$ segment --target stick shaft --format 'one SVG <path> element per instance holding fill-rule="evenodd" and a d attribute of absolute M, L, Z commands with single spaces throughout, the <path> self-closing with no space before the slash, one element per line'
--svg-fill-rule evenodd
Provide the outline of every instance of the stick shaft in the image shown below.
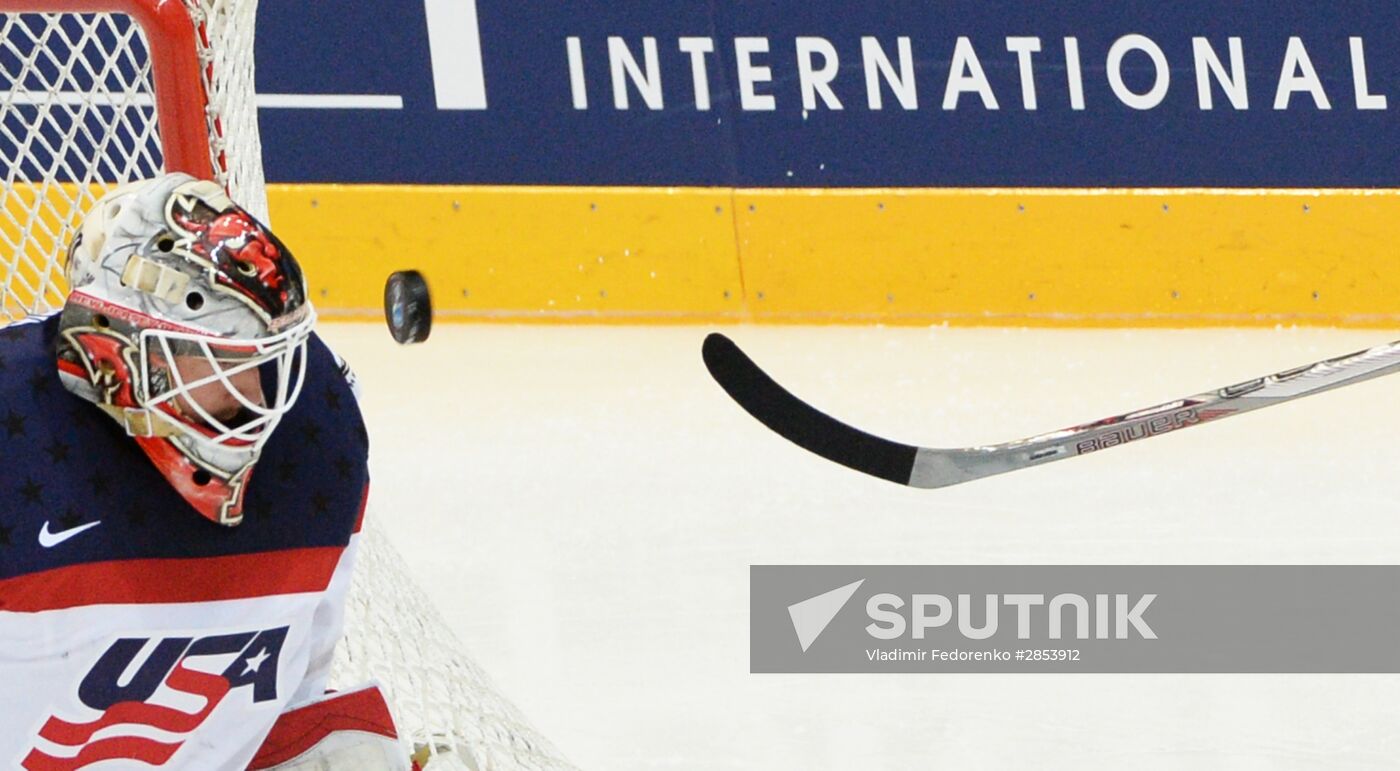
<path fill-rule="evenodd" d="M 707 337 L 703 348 L 704 360 L 713 377 L 740 406 L 773 431 L 813 453 L 856 470 L 905 485 L 923 488 L 942 487 L 1107 449 L 1400 371 L 1400 341 L 1235 384 L 1156 406 L 1012 442 L 975 447 L 942 449 L 904 444 L 863 432 L 810 406 L 775 382 L 729 339 L 715 332 Z"/>

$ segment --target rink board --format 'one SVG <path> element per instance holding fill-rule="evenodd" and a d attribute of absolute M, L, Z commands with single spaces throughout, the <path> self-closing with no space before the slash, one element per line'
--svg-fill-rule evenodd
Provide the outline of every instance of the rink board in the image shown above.
<path fill-rule="evenodd" d="M 1400 198 L 1391 190 L 789 189 L 315 185 L 272 185 L 269 194 L 274 227 L 305 264 L 320 308 L 328 315 L 367 318 L 380 313 L 383 279 L 391 269 L 416 268 L 428 275 L 440 317 L 484 321 L 689 322 L 698 321 L 943 323 L 1057 326 L 1155 325 L 1174 326 L 1306 324 L 1393 327 L 1400 319 L 1400 278 L 1392 248 L 1400 239 Z"/>
<path fill-rule="evenodd" d="M 933 5 L 906 0 L 882 4 L 683 2 L 668 4 L 434 2 L 396 7 L 356 0 L 307 27 L 307 2 L 267 6 L 258 23 L 258 108 L 275 229 L 307 265 L 320 308 L 331 317 L 376 316 L 384 276 L 411 266 L 429 274 L 442 319 L 634 322 L 738 321 L 1081 325 L 1315 324 L 1392 326 L 1400 319 L 1395 261 L 1400 154 L 1390 113 L 1400 65 L 1400 35 L 1393 3 L 1365 0 L 1339 8 L 1245 0 L 1225 10 L 1206 0 L 1105 8 L 1085 0 L 1044 7 L 957 0 Z M 58 282 L 41 258 L 62 252 L 68 235 L 51 222 L 0 221 L 9 270 L 23 281 L 11 306 L 51 291 Z"/>
<path fill-rule="evenodd" d="M 339 2 L 332 14 L 305 0 L 259 6 L 257 87 L 266 100 L 259 116 L 267 174 L 275 182 L 767 188 L 1169 187 L 1178 188 L 1400 188 L 1400 151 L 1390 113 L 1400 107 L 1400 25 L 1390 0 L 1356 0 L 1343 4 L 1197 0 L 1108 4 L 1095 0 L 1029 3 L 1000 0 L 887 0 L 883 2 L 691 0 L 654 3 L 595 0 L 433 0 L 423 3 Z"/>
<path fill-rule="evenodd" d="M 307 260 L 326 312 L 372 315 L 387 271 L 408 265 L 428 271 L 444 318 L 527 320 L 849 322 L 1060 325 L 1395 324 L 1400 318 L 1394 257 L 1400 154 L 1392 112 L 1400 108 L 1400 30 L 1394 3 L 1375 0 L 1326 5 L 1259 1 L 1104 4 L 1087 0 L 1038 5 L 985 0 L 743 3 L 731 0 L 642 3 L 479 0 L 398 5 L 353 0 L 308 27 L 306 2 L 260 8 L 257 75 L 265 166 L 274 190 L 274 225 Z"/>

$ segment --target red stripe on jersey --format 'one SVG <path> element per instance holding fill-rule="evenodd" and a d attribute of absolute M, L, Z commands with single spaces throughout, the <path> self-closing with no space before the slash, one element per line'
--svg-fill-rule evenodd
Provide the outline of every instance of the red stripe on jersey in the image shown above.
<path fill-rule="evenodd" d="M 187 712 L 167 706 L 133 701 L 119 702 L 106 709 L 98 719 L 84 723 L 74 723 L 51 716 L 38 733 L 41 737 L 56 744 L 76 747 L 87 744 L 98 731 L 116 726 L 138 724 L 173 733 L 189 733 L 201 725 L 230 689 L 230 681 L 223 676 L 187 669 L 181 661 L 170 674 L 165 684 L 172 689 L 202 698 L 205 706 L 194 712 Z"/>
<path fill-rule="evenodd" d="M 325 591 L 344 550 L 341 546 L 295 549 L 207 558 L 118 560 L 66 566 L 0 581 L 0 611 L 31 612 L 106 604 L 151 604 L 201 602 Z"/>
<path fill-rule="evenodd" d="M 29 771 L 73 771 L 102 761 L 118 759 L 133 760 L 152 766 L 163 766 L 182 745 L 182 742 L 166 743 L 143 737 L 123 736 L 99 740 L 88 745 L 74 757 L 51 756 L 36 749 L 32 750 L 20 765 Z"/>

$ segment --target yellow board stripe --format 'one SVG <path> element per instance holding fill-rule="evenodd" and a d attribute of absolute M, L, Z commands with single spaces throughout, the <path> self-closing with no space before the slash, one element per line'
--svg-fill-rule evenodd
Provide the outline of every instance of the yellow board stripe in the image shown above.
<path fill-rule="evenodd" d="M 633 322 L 731 321 L 1022 324 L 1057 326 L 1299 324 L 1400 327 L 1400 194 L 1386 190 L 1215 190 L 879 189 L 789 190 L 706 188 L 274 185 L 268 190 L 274 228 L 303 262 L 325 316 L 375 317 L 380 313 L 383 279 L 393 269 L 416 268 L 429 276 L 439 317 L 471 320 Z"/>
<path fill-rule="evenodd" d="M 710 319 L 744 314 L 744 298 L 739 276 L 730 190 L 682 189 L 344 186 L 336 185 L 273 185 L 268 189 L 273 227 L 303 263 L 322 314 L 374 315 L 382 305 L 382 283 L 391 270 L 420 269 L 429 279 L 438 315 L 473 319 L 618 320 Z"/>

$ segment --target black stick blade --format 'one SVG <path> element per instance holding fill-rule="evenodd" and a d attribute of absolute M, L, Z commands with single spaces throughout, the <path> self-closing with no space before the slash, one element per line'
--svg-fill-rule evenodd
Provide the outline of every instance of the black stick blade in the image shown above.
<path fill-rule="evenodd" d="M 710 333 L 702 345 L 703 359 L 711 375 L 730 397 L 765 426 L 797 445 L 824 458 L 864 473 L 900 484 L 909 484 L 917 451 L 915 447 L 874 436 L 839 421 L 805 403 L 778 384 L 764 372 L 731 340 L 719 333 Z"/>

